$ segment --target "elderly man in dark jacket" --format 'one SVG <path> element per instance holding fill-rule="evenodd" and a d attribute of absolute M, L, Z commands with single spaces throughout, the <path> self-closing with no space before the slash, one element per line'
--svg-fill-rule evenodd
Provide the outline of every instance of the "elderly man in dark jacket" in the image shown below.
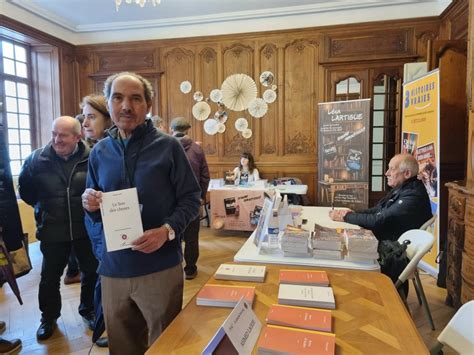
<path fill-rule="evenodd" d="M 187 133 L 191 126 L 189 122 L 183 117 L 176 117 L 171 122 L 171 129 L 173 136 L 179 140 L 184 149 L 195 176 L 201 188 L 201 200 L 205 201 L 208 187 L 210 179 L 208 167 L 204 152 L 201 147 L 190 138 Z M 184 233 L 184 238 L 185 246 L 184 257 L 186 264 L 184 268 L 185 272 L 185 276 L 187 280 L 194 279 L 197 275 L 197 268 L 196 264 L 199 256 L 199 244 L 198 240 L 200 227 L 200 215 L 188 225 Z"/>
<path fill-rule="evenodd" d="M 92 329 L 94 321 L 93 293 L 97 278 L 96 269 L 98 264 L 93 254 L 90 242 L 84 226 L 84 213 L 81 202 L 81 195 L 85 188 L 88 163 L 89 149 L 81 140 L 81 127 L 79 122 L 72 117 L 62 116 L 53 121 L 51 142 L 44 147 L 36 150 L 26 160 L 19 175 L 19 190 L 21 198 L 27 203 L 34 207 L 37 231 L 36 236 L 41 242 L 40 247 L 43 257 L 39 294 L 39 306 L 42 313 L 41 323 L 36 335 L 39 340 L 49 339 L 56 327 L 56 321 L 60 316 L 61 306 L 60 279 L 67 264 L 70 251 L 73 245 L 82 272 L 81 285 L 81 295 L 79 312 Z"/>
<path fill-rule="evenodd" d="M 342 221 L 358 225 L 364 228 L 372 230 L 378 240 L 396 240 L 405 232 L 411 229 L 416 229 L 432 217 L 430 200 L 424 185 L 421 181 L 417 179 L 418 169 L 418 164 L 416 160 L 412 155 L 406 154 L 400 154 L 393 157 L 389 163 L 389 167 L 385 175 L 388 181 L 388 185 L 393 188 L 375 207 L 359 212 L 355 212 L 348 210 L 335 210 L 330 212 L 330 216 L 333 220 Z"/>

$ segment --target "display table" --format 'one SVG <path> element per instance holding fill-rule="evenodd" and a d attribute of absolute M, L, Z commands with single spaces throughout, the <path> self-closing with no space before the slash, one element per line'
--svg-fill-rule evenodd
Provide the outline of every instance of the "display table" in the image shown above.
<path fill-rule="evenodd" d="M 428 351 L 412 319 L 390 279 L 382 273 L 350 270 L 326 269 L 336 299 L 336 309 L 332 311 L 333 321 L 333 331 L 336 335 L 336 354 L 428 354 Z M 230 308 L 205 307 L 196 305 L 196 296 L 187 305 L 149 349 L 147 354 L 200 354 L 203 349 L 230 313 Z M 218 280 L 210 279 L 207 283 L 218 284 L 256 286 L 256 296 L 253 306 L 254 311 L 263 325 L 270 306 L 278 302 L 278 283 L 280 266 L 268 265 L 265 283 L 256 283 Z M 258 354 L 255 346 L 252 354 Z M 296 268 L 285 266 L 285 268 Z"/>
<path fill-rule="evenodd" d="M 264 199 L 264 193 L 273 189 L 280 191 L 283 194 L 295 194 L 304 195 L 307 191 L 307 185 L 281 185 L 265 187 L 240 186 L 236 185 L 226 185 L 226 186 L 215 188 L 209 188 L 210 196 L 211 218 L 211 227 L 215 228 L 216 226 L 220 229 L 248 231 L 253 231 L 256 227 Z M 217 220 L 222 223 L 213 223 Z"/>
<path fill-rule="evenodd" d="M 239 262 L 269 263 L 274 264 L 294 265 L 313 266 L 335 268 L 353 269 L 358 270 L 370 270 L 374 271 L 380 269 L 379 265 L 376 261 L 362 262 L 351 262 L 343 260 L 333 260 L 317 259 L 310 257 L 284 257 L 282 250 L 276 250 L 266 254 L 264 249 L 259 253 L 253 239 L 254 239 L 254 232 L 244 244 L 234 257 L 234 261 Z M 359 228 L 358 226 L 343 222 L 337 222 L 330 220 L 329 215 L 330 207 L 303 207 L 303 219 L 307 220 L 306 225 L 308 230 L 313 230 L 315 222 L 325 227 L 336 228 Z"/>

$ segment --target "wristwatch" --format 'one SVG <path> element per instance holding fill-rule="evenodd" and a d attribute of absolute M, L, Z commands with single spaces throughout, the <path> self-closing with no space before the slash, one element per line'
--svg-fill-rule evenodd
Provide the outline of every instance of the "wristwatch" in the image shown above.
<path fill-rule="evenodd" d="M 175 239 L 175 232 L 171 226 L 167 223 L 163 224 L 163 225 L 168 231 L 168 240 L 171 241 Z"/>

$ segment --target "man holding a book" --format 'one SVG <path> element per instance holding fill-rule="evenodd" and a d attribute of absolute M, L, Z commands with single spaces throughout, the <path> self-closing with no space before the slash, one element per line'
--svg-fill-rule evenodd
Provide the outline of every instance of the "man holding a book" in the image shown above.
<path fill-rule="evenodd" d="M 360 212 L 356 212 L 349 210 L 334 210 L 330 212 L 330 217 L 336 221 L 344 221 L 349 223 L 358 225 L 364 228 L 372 230 L 378 240 L 396 240 L 406 231 L 419 228 L 421 225 L 432 217 L 430 200 L 426 190 L 422 182 L 417 179 L 418 169 L 418 163 L 412 155 L 408 154 L 398 154 L 391 159 L 389 163 L 389 167 L 385 174 L 388 185 L 393 188 L 389 193 L 372 208 Z"/>
<path fill-rule="evenodd" d="M 182 264 L 181 235 L 191 220 L 196 218 L 199 211 L 201 191 L 183 149 L 177 140 L 156 129 L 146 116 L 151 107 L 153 92 L 151 84 L 139 74 L 125 72 L 109 76 L 104 85 L 104 94 L 107 98 L 108 108 L 115 126 L 110 129 L 109 136 L 96 144 L 90 156 L 86 191 L 82 194 L 83 206 L 94 221 L 101 221 L 100 205 L 103 193 L 136 187 L 144 234 L 132 242 L 132 248 L 113 251 L 103 250 L 98 271 L 102 281 L 102 301 L 111 354 L 143 354 L 181 310 L 184 284 Z"/>

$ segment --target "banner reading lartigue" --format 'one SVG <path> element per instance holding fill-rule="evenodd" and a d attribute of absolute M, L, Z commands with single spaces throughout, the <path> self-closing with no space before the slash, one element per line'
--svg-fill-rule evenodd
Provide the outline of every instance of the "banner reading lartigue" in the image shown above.
<path fill-rule="evenodd" d="M 439 159 L 440 153 L 439 148 L 439 70 L 435 70 L 411 82 L 405 83 L 403 87 L 403 103 L 401 152 L 411 154 L 416 158 L 419 164 L 419 173 L 418 177 L 424 184 L 430 197 L 433 214 L 437 214 L 439 209 L 439 186 L 438 182 L 439 170 Z M 432 231 L 435 237 L 435 243 L 433 247 L 423 260 L 427 263 L 436 271 L 438 267 L 435 261 L 438 253 L 438 247 L 439 243 L 438 236 L 439 219 L 438 219 Z"/>
<path fill-rule="evenodd" d="M 319 189 L 318 197 L 320 206 L 348 207 L 354 210 L 360 210 L 368 207 L 369 149 L 370 115 L 370 99 L 319 103 L 319 179 L 318 183 Z"/>

